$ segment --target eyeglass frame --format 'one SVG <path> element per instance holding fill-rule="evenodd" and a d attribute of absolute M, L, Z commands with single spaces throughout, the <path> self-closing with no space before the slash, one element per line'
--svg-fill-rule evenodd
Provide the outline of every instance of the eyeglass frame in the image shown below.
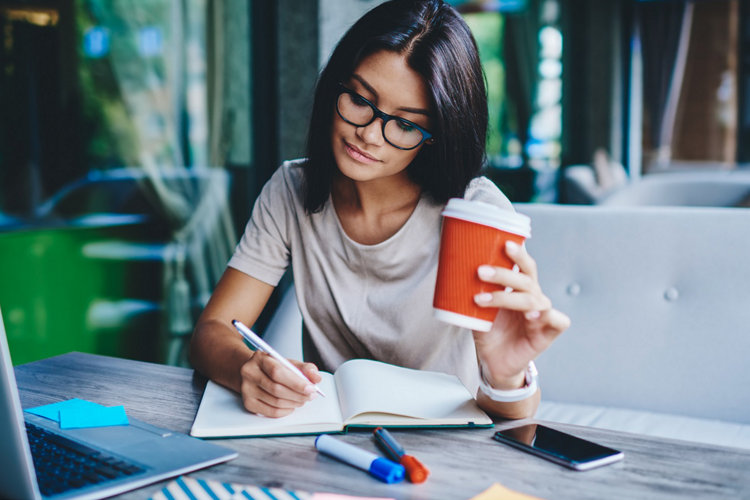
<path fill-rule="evenodd" d="M 347 123 L 356 127 L 365 127 L 369 125 L 379 117 L 382 121 L 382 133 L 384 140 L 397 149 L 407 151 L 415 149 L 420 146 L 428 140 L 433 139 L 434 135 L 422 127 L 411 121 L 397 116 L 390 115 L 382 111 L 370 101 L 353 90 L 346 87 L 343 83 L 339 82 L 337 85 L 338 89 L 336 95 L 336 111 L 339 117 Z M 357 124 L 345 118 L 341 113 L 339 109 L 339 99 L 342 93 L 347 93 L 360 99 L 372 109 L 373 115 L 369 121 L 363 124 Z M 404 122 L 418 130 L 422 135 L 422 139 L 414 146 L 406 148 L 393 144 L 387 137 L 385 131 L 386 124 L 392 120 L 396 120 Z"/>

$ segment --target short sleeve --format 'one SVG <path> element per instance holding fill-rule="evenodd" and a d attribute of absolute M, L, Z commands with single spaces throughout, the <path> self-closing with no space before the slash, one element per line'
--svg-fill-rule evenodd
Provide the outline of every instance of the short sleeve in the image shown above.
<path fill-rule="evenodd" d="M 252 213 L 228 266 L 233 268 L 271 285 L 276 286 L 288 267 L 290 258 L 290 230 L 295 218 L 294 211 L 297 204 L 295 189 L 288 176 L 288 168 L 285 164 L 278 169 L 264 186 L 254 205 Z"/>
<path fill-rule="evenodd" d="M 486 177 L 477 177 L 471 181 L 465 192 L 464 199 L 474 201 L 479 201 L 491 204 L 507 210 L 514 210 L 511 202 L 499 188 L 491 180 Z"/>

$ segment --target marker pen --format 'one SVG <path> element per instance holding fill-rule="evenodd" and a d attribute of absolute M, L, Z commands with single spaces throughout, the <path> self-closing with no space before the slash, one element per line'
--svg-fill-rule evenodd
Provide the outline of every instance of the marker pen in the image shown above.
<path fill-rule="evenodd" d="M 317 450 L 358 468 L 365 470 L 378 479 L 387 483 L 395 483 L 403 480 L 405 476 L 405 470 L 403 466 L 385 458 L 380 457 L 370 452 L 355 446 L 336 439 L 326 434 L 320 434 L 315 441 L 315 446 Z"/>
<path fill-rule="evenodd" d="M 399 463 L 404 466 L 407 478 L 413 483 L 420 483 L 424 482 L 429 474 L 429 470 L 418 460 L 414 456 L 406 454 L 404 449 L 398 442 L 385 428 L 378 427 L 373 431 L 373 435 L 380 446 L 393 461 Z"/>

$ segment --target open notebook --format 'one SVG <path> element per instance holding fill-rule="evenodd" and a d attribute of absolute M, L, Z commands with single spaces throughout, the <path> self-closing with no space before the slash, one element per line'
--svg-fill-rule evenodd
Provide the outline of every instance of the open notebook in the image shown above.
<path fill-rule="evenodd" d="M 444 426 L 467 427 L 471 426 L 492 427 L 493 421 L 477 406 L 473 397 L 456 376 L 437 372 L 409 369 L 371 360 L 355 359 L 343 363 L 334 374 L 321 372 L 323 379 L 319 385 L 327 397 L 319 396 L 287 416 L 279 418 L 269 418 L 256 415 L 245 410 L 238 395 L 232 391 L 209 381 L 191 430 L 191 435 L 206 438 L 307 434 L 344 431 L 348 427 L 421 427 Z"/>

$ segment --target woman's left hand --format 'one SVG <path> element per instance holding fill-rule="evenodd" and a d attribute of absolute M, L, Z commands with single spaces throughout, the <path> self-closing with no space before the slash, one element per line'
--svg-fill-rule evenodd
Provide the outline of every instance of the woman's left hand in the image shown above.
<path fill-rule="evenodd" d="M 493 388 L 504 390 L 515 389 L 523 385 L 525 371 L 530 361 L 534 359 L 552 343 L 554 339 L 570 326 L 570 320 L 566 315 L 552 307 L 550 301 L 542 292 L 538 279 L 536 263 L 523 246 L 508 241 L 505 248 L 507 255 L 518 267 L 518 271 L 492 266 L 480 266 L 477 273 L 482 281 L 499 285 L 508 289 L 489 293 L 482 293 L 475 296 L 474 301 L 482 307 L 499 307 L 499 311 L 489 332 L 474 331 L 474 340 L 484 376 Z"/>

